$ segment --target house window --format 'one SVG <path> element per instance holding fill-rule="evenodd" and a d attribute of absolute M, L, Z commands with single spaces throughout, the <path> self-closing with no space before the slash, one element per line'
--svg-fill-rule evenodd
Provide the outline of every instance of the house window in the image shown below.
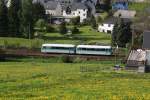
<path fill-rule="evenodd" d="M 85 16 L 85 14 L 82 15 Z"/>
<path fill-rule="evenodd" d="M 108 24 L 108 28 L 109 27 L 112 25 Z"/>
<path fill-rule="evenodd" d="M 105 30 L 102 31 L 105 32 Z"/>
<path fill-rule="evenodd" d="M 66 14 L 71 14 L 71 8 L 68 6 L 66 9 Z"/>
<path fill-rule="evenodd" d="M 105 26 L 103 24 L 100 25 Z"/>
<path fill-rule="evenodd" d="M 80 10 L 78 13 L 80 14 Z"/>

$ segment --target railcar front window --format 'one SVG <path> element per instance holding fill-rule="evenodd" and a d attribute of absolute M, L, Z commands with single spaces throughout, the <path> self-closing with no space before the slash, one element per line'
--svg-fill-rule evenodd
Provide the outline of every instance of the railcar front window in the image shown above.
<path fill-rule="evenodd" d="M 42 49 L 46 49 L 45 45 L 44 47 L 43 45 Z"/>

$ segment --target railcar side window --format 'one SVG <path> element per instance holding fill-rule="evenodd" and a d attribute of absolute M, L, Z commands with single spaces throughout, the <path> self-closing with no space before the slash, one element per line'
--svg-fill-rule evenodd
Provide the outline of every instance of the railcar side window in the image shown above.
<path fill-rule="evenodd" d="M 101 51 L 107 51 L 105 49 L 101 49 Z"/>
<path fill-rule="evenodd" d="M 73 48 L 69 47 L 71 48 L 67 47 L 52 47 L 49 49 L 55 49 L 66 50 L 75 49 Z"/>

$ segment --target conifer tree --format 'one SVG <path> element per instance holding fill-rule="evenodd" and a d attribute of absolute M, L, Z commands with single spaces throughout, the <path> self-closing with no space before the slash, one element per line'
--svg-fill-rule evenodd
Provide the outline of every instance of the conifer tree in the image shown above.
<path fill-rule="evenodd" d="M 35 3 L 33 5 L 34 18 L 34 22 L 36 22 L 40 19 L 45 19 L 46 17 L 45 13 L 45 9 L 43 5 L 39 2 Z"/>
<path fill-rule="evenodd" d="M 33 11 L 33 7 L 32 0 L 22 0 L 22 4 L 21 19 L 21 32 L 23 33 L 24 37 L 28 38 L 30 38 L 28 39 L 33 38 L 34 34 L 33 35 L 34 31 L 33 29 L 34 27 L 34 22 Z"/>
<path fill-rule="evenodd" d="M 105 9 L 108 13 L 111 8 L 111 0 L 103 0 L 105 7 Z"/>
<path fill-rule="evenodd" d="M 20 0 L 11 0 L 10 6 L 8 10 L 8 14 L 9 18 L 8 16 L 9 22 L 9 32 L 10 36 L 19 36 L 20 34 L 20 15 L 19 14 L 21 13 L 19 13 L 21 9 L 21 4 Z"/>
<path fill-rule="evenodd" d="M 67 33 L 67 29 L 66 24 L 65 22 L 62 22 L 59 27 L 59 30 L 60 34 L 64 35 L 65 34 Z"/>
<path fill-rule="evenodd" d="M 7 32 L 8 28 L 8 15 L 7 17 L 8 10 L 5 4 L 5 1 L 4 0 L 0 0 L 0 36 L 8 36 L 8 30 Z"/>
<path fill-rule="evenodd" d="M 95 17 L 92 15 L 91 18 L 91 22 L 90 20 L 91 24 L 91 27 L 94 29 L 96 29 L 97 25 Z"/>
<path fill-rule="evenodd" d="M 131 25 L 131 22 L 125 22 L 121 19 L 119 19 L 114 26 L 114 27 L 112 35 L 112 45 L 116 45 L 117 42 L 118 46 L 123 47 L 127 46 L 126 45 L 126 43 L 129 43 L 131 39 L 132 35 L 131 28 L 130 29 Z"/>

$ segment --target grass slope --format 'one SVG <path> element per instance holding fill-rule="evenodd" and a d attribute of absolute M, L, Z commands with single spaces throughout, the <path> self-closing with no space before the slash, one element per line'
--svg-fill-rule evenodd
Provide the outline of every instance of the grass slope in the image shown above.
<path fill-rule="evenodd" d="M 44 35 L 46 36 L 41 39 L 34 39 L 28 40 L 30 39 L 16 38 L 11 38 L 5 37 L 7 38 L 1 37 L 0 38 L 0 46 L 6 46 L 4 45 L 11 47 L 11 46 L 14 47 L 25 47 L 29 48 L 36 47 L 40 48 L 41 46 L 41 44 L 46 43 L 59 43 L 66 44 L 64 43 L 73 44 L 90 44 L 95 43 L 110 44 L 111 42 L 111 38 L 110 34 L 103 33 L 97 32 L 93 30 L 88 26 L 83 26 L 85 27 L 80 27 L 80 33 L 78 34 L 73 35 L 72 38 L 70 38 L 66 36 L 64 36 L 58 33 L 48 33 Z"/>
<path fill-rule="evenodd" d="M 132 10 L 136 10 L 138 14 L 139 11 L 144 11 L 148 6 L 149 8 L 150 3 L 142 2 L 144 3 L 130 3 L 129 5 L 129 9 Z"/>

